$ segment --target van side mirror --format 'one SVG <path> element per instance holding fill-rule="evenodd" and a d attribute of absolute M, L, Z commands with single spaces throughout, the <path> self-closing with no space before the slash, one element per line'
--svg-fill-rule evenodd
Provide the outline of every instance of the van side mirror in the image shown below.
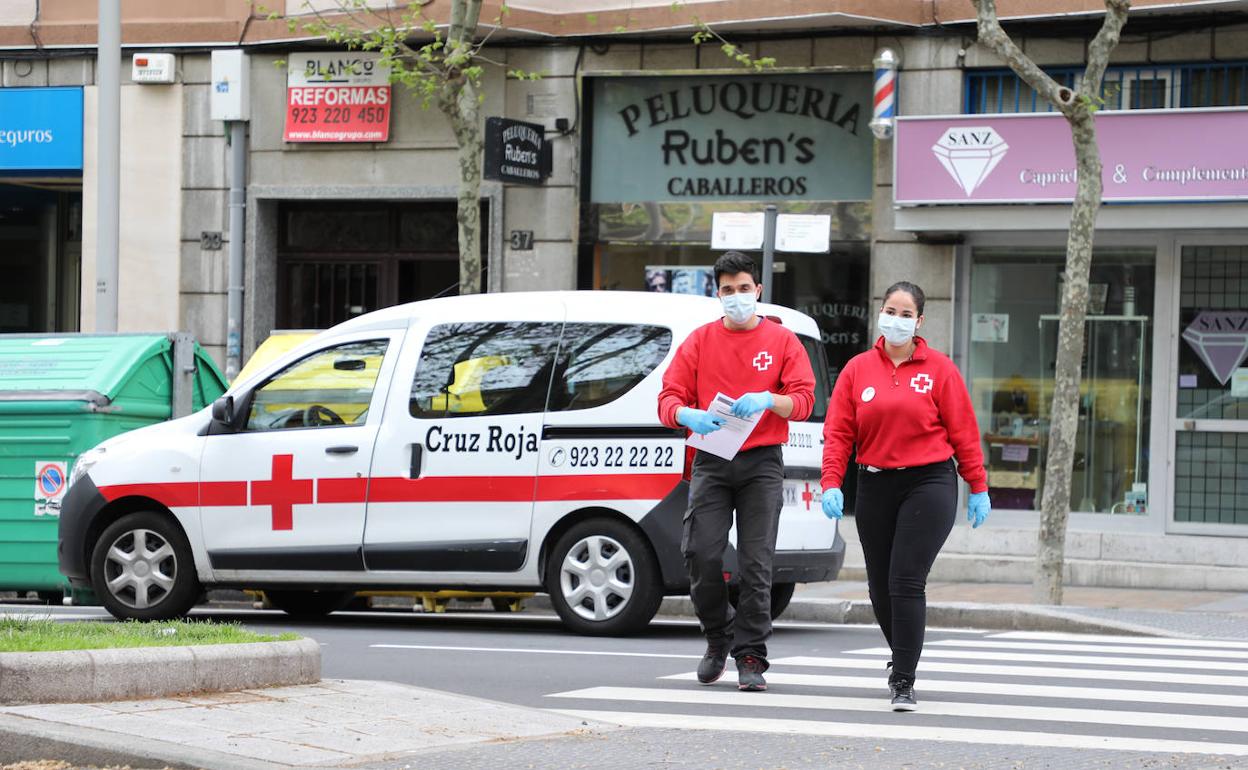
<path fill-rule="evenodd" d="M 233 395 L 224 395 L 213 402 L 211 412 L 213 421 L 224 427 L 232 427 L 235 419 L 235 408 Z"/>
<path fill-rule="evenodd" d="M 339 371 L 364 371 L 366 368 L 366 362 L 362 359 L 342 358 L 334 361 L 333 368 Z"/>

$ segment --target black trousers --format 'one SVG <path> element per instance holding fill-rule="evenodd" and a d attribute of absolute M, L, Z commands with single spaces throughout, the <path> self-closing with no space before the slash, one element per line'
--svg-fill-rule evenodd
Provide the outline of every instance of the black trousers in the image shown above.
<path fill-rule="evenodd" d="M 925 588 L 929 570 L 953 527 L 957 500 L 956 470 L 953 460 L 907 469 L 872 472 L 860 466 L 855 518 L 864 553 L 870 598 L 877 621 L 892 651 L 894 672 L 914 676 L 921 652 L 925 631 L 926 601 Z"/>
<path fill-rule="evenodd" d="M 706 637 L 711 644 L 731 644 L 732 657 L 751 655 L 765 659 L 771 632 L 771 578 L 783 493 L 784 466 L 781 446 L 765 446 L 741 452 L 730 461 L 699 451 L 693 463 L 689 505 L 684 520 L 682 546 L 691 579 L 691 598 Z M 736 510 L 739 595 L 735 617 L 728 600 L 727 585 L 723 576 L 723 558 Z"/>

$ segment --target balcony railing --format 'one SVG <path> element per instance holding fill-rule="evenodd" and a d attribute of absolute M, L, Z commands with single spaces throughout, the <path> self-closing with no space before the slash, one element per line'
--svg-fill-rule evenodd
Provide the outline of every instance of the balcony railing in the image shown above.
<path fill-rule="evenodd" d="M 1173 109 L 1248 105 L 1248 62 L 1121 66 L 1108 69 L 1102 88 L 1103 110 L 1136 109 Z M 967 71 L 964 78 L 964 114 L 1050 112 L 1053 108 L 1009 69 Z M 1083 68 L 1070 67 L 1046 70 L 1056 81 L 1073 88 L 1082 76 Z"/>

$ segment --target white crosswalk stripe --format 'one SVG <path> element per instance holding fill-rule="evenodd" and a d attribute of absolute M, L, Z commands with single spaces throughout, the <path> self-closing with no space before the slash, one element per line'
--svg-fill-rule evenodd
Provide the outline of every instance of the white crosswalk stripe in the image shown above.
<path fill-rule="evenodd" d="M 773 659 L 766 675 L 771 691 L 762 694 L 737 692 L 731 670 L 717 686 L 698 686 L 692 671 L 660 677 L 655 686 L 602 686 L 550 694 L 552 711 L 631 726 L 725 730 L 828 736 L 947 741 L 1044 748 L 1100 749 L 1248 757 L 1248 677 L 1216 672 L 1248 670 L 1238 645 L 1197 644 L 1200 640 L 1142 640 L 1157 643 L 1123 642 L 1127 637 L 1005 635 L 996 633 L 932 641 L 925 650 L 916 687 L 921 705 L 918 714 L 896 714 L 889 709 L 883 663 L 890 652 L 884 647 L 851 650 L 825 657 L 795 656 Z M 855 676 L 819 673 L 821 669 L 848 669 L 861 673 Z"/>

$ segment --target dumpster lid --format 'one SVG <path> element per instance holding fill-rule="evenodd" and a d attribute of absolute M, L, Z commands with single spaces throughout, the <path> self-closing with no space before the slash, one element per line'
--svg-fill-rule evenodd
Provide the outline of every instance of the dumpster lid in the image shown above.
<path fill-rule="evenodd" d="M 169 350 L 172 343 L 167 335 L 160 334 L 68 335 L 0 335 L 0 401 L 33 400 L 82 400 L 102 405 L 108 403 L 137 368 L 153 356 Z"/>

